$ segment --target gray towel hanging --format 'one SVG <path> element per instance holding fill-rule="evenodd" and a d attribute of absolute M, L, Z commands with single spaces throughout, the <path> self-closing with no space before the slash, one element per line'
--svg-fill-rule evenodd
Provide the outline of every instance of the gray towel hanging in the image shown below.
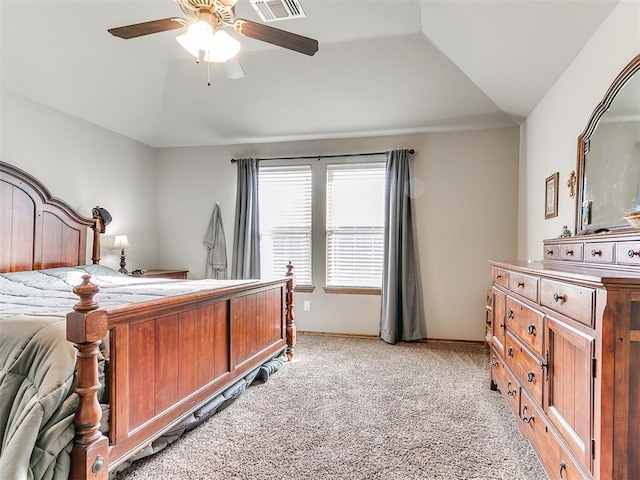
<path fill-rule="evenodd" d="M 206 265 L 205 278 L 223 279 L 227 279 L 227 257 L 225 235 L 222 221 L 220 205 L 217 201 L 211 216 L 209 227 L 203 243 L 207 248 L 207 261 Z"/>

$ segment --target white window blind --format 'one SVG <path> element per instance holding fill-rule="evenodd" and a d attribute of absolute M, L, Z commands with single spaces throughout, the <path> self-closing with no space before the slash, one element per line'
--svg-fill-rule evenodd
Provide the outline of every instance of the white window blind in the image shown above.
<path fill-rule="evenodd" d="M 261 270 L 263 277 L 284 275 L 288 261 L 293 263 L 298 285 L 312 285 L 312 180 L 310 165 L 292 166 L 260 166 L 259 170 L 259 191 L 261 247 Z"/>
<path fill-rule="evenodd" d="M 381 287 L 383 258 L 385 164 L 376 162 L 359 164 L 331 164 L 327 166 L 327 223 L 326 228 L 327 250 L 327 286 L 338 286 Z"/>

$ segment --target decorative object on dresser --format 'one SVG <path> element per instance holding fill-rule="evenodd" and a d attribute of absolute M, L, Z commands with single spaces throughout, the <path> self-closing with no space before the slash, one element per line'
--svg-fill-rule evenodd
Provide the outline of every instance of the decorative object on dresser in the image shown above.
<path fill-rule="evenodd" d="M 639 54 L 616 79 L 594 112 L 585 131 L 578 139 L 578 162 L 576 211 L 577 235 L 544 240 L 542 262 L 491 262 L 493 278 L 493 313 L 491 347 L 491 387 L 500 389 L 518 421 L 520 431 L 530 441 L 550 479 L 633 480 L 640 478 L 640 457 L 636 440 L 640 437 L 640 279 L 640 233 L 624 223 L 622 210 L 608 211 L 600 196 L 592 195 L 594 185 L 606 184 L 610 194 L 618 190 L 611 188 L 610 166 L 589 153 L 596 146 L 591 141 L 599 119 L 613 102 L 615 96 L 640 68 Z M 635 169 L 630 180 L 636 189 L 640 176 L 640 169 Z M 640 88 L 639 78 L 635 80 L 631 93 Z M 596 150 L 614 143 L 610 141 L 597 146 Z M 636 113 L 640 115 L 640 101 L 636 101 Z M 616 205 L 617 198 L 606 197 Z"/>
<path fill-rule="evenodd" d="M 572 236 L 572 234 L 567 225 L 563 225 L 560 235 L 561 238 L 567 238 Z"/>
<path fill-rule="evenodd" d="M 550 176 L 545 179 L 545 219 L 556 217 L 558 214 L 558 188 L 559 172 L 557 172 Z"/>
<path fill-rule="evenodd" d="M 120 268 L 118 271 L 121 273 L 128 274 L 128 271 L 126 269 L 126 262 L 125 249 L 129 249 L 133 248 L 126 235 L 116 235 L 111 250 L 120 250 Z"/>
<path fill-rule="evenodd" d="M 636 229 L 640 229 L 640 211 L 636 212 L 630 213 L 624 215 L 624 219 L 628 222 L 630 226 Z"/>

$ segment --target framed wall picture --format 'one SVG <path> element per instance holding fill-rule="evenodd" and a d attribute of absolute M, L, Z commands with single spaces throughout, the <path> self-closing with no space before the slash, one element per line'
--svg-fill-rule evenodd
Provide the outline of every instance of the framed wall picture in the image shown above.
<path fill-rule="evenodd" d="M 545 183 L 545 219 L 556 217 L 558 214 L 558 190 L 559 172 L 556 173 L 546 178 Z"/>

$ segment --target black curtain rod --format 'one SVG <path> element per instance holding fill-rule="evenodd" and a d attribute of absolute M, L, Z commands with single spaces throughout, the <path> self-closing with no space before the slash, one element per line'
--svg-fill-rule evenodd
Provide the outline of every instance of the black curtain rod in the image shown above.
<path fill-rule="evenodd" d="M 286 160 L 309 159 L 334 158 L 344 157 L 361 156 L 369 156 L 385 154 L 387 152 L 371 152 L 367 153 L 348 154 L 334 155 L 322 155 L 304 156 L 282 157 L 261 158 L 257 158 L 258 161 L 269 160 Z M 410 154 L 415 154 L 415 149 L 409 149 Z M 238 159 L 231 159 L 231 163 L 237 163 Z"/>

